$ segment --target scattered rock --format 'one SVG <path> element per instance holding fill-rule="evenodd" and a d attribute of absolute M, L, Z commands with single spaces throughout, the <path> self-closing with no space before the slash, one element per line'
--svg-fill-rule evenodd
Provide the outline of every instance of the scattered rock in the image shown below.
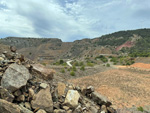
<path fill-rule="evenodd" d="M 31 71 L 33 75 L 34 75 L 46 80 L 52 80 L 55 72 L 54 70 L 46 68 L 46 67 L 40 64 L 32 64 L 31 67 L 32 65 L 32 69 L 31 70 L 33 71 Z"/>
<path fill-rule="evenodd" d="M 59 97 L 65 94 L 66 85 L 64 83 L 60 82 L 58 82 L 57 91 L 58 89 L 58 95 Z"/>
<path fill-rule="evenodd" d="M 23 86 L 25 86 L 27 82 L 30 77 L 30 76 L 29 72 L 25 66 L 16 64 L 14 64 L 16 63 L 12 64 L 8 67 L 3 76 L 1 82 L 1 86 L 5 88 L 11 92 L 13 92 L 22 87 Z"/>
<path fill-rule="evenodd" d="M 0 98 L 5 100 L 9 102 L 13 102 L 14 98 L 14 96 L 8 92 L 8 90 L 0 86 Z"/>
<path fill-rule="evenodd" d="M 107 110 L 106 106 L 104 105 L 102 105 L 101 108 L 101 112 L 108 113 Z"/>
<path fill-rule="evenodd" d="M 54 113 L 66 113 L 65 110 L 60 109 L 56 109 L 55 108 Z"/>
<path fill-rule="evenodd" d="M 19 90 L 18 90 L 14 92 L 14 96 L 18 96 L 17 97 L 21 95 L 23 93 Z"/>
<path fill-rule="evenodd" d="M 66 96 L 64 104 L 72 108 L 76 108 L 78 106 L 78 102 L 80 97 L 80 93 L 79 95 L 78 91 L 74 90 L 70 90 L 67 92 L 67 96 Z"/>
<path fill-rule="evenodd" d="M 42 109 L 41 109 L 36 112 L 37 113 L 46 113 L 46 111 Z"/>
<path fill-rule="evenodd" d="M 48 86 L 49 85 L 45 83 L 41 83 L 40 86 L 41 88 L 46 89 Z"/>
<path fill-rule="evenodd" d="M 23 95 L 19 95 L 21 96 L 17 97 L 17 101 L 22 102 L 26 101 L 25 100 L 25 96 Z"/>
<path fill-rule="evenodd" d="M 31 104 L 29 102 L 25 102 L 25 107 L 30 110 L 31 110 Z"/>
<path fill-rule="evenodd" d="M 69 107 L 67 106 L 63 106 L 63 109 L 67 111 L 69 110 Z"/>
<path fill-rule="evenodd" d="M 11 46 L 10 47 L 11 52 L 16 52 L 17 49 L 15 48 L 17 47 Z"/>
<path fill-rule="evenodd" d="M 35 94 L 33 89 L 31 87 L 29 90 L 29 98 L 33 98 L 34 94 Z"/>
<path fill-rule="evenodd" d="M 92 94 L 90 93 L 94 92 L 94 87 L 92 86 L 88 86 L 87 88 L 83 88 L 82 90 L 82 94 L 85 95 Z"/>
<path fill-rule="evenodd" d="M 34 101 L 33 99 L 31 103 L 32 104 L 32 108 L 36 109 L 37 108 L 43 109 L 44 110 L 48 112 L 53 112 L 53 103 L 50 91 L 50 89 L 48 86 L 46 89 L 42 89 L 38 92 L 39 93 L 34 96 L 36 97 Z"/>
<path fill-rule="evenodd" d="M 21 111 L 21 113 L 34 113 L 28 109 L 24 107 L 22 106 L 24 105 L 20 105 L 19 108 Z"/>
<path fill-rule="evenodd" d="M 4 100 L 0 99 L 0 113 L 21 113 L 20 108 L 19 110 L 19 106 Z"/>
<path fill-rule="evenodd" d="M 110 106 L 111 104 L 111 102 L 104 96 L 96 92 L 92 92 L 91 95 L 92 100 L 96 102 L 97 104 L 102 105 Z"/>

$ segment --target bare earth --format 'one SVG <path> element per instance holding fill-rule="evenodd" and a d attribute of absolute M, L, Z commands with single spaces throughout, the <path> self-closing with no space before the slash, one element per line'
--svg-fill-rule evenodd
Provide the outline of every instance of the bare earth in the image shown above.
<path fill-rule="evenodd" d="M 69 82 L 72 82 L 77 85 L 82 86 L 87 86 L 91 85 L 95 87 L 95 90 L 101 94 L 105 95 L 108 99 L 112 101 L 112 102 L 116 108 L 125 108 L 125 107 L 129 108 L 135 106 L 137 107 L 142 106 L 146 106 L 150 105 L 150 72 L 145 73 L 144 69 L 142 73 L 141 69 L 139 73 L 138 70 L 134 71 L 132 69 L 126 68 L 120 69 L 120 68 L 118 69 L 114 69 L 108 70 L 104 72 L 101 72 L 91 76 L 87 76 L 69 80 Z M 135 64 L 131 67 L 133 68 L 135 66 L 135 67 L 139 67 L 140 64 Z M 142 65 L 142 69 L 144 67 L 143 63 Z M 147 64 L 145 67 L 147 68 Z"/>

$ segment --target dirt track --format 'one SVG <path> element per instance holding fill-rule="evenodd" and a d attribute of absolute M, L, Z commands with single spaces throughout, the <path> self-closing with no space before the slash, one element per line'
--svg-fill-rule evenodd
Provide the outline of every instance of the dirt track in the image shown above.
<path fill-rule="evenodd" d="M 91 85 L 95 87 L 96 91 L 97 91 L 102 94 L 109 98 L 117 108 L 129 107 L 127 108 L 129 108 L 133 106 L 141 106 L 150 105 L 150 73 L 145 73 L 143 70 L 143 74 L 140 70 L 140 74 L 138 71 L 132 71 L 129 69 L 113 69 L 103 72 L 90 76 L 83 77 L 71 80 L 69 81 L 74 83 L 77 85 L 83 86 L 87 86 Z"/>

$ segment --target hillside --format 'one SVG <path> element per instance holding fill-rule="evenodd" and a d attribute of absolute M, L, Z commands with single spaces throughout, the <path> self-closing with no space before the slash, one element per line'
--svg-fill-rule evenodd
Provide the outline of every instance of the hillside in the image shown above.
<path fill-rule="evenodd" d="M 59 39 L 55 38 L 35 38 L 9 37 L 1 39 L 0 38 L 0 43 L 8 46 L 12 45 L 17 47 L 19 52 L 23 54 L 27 57 L 33 60 L 42 61 L 46 61 L 44 62 L 50 61 L 50 62 L 54 60 L 61 59 L 79 58 L 96 56 L 100 54 L 109 54 L 121 52 L 133 53 L 137 52 L 146 51 L 146 52 L 150 50 L 150 29 L 137 29 L 139 30 L 135 30 L 121 31 L 106 35 L 92 39 L 87 39 L 77 40 L 73 42 L 63 42 Z"/>

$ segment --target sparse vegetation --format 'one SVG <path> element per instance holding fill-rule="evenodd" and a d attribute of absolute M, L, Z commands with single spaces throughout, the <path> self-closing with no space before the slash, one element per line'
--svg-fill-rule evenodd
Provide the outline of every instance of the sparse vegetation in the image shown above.
<path fill-rule="evenodd" d="M 108 67 L 110 67 L 110 64 L 108 63 L 105 65 Z"/>
<path fill-rule="evenodd" d="M 136 109 L 139 111 L 144 112 L 143 106 L 142 108 L 141 106 Z"/>
<path fill-rule="evenodd" d="M 99 59 L 104 63 L 108 62 L 108 60 L 105 56 L 101 55 L 97 57 L 94 59 Z"/>
<path fill-rule="evenodd" d="M 84 71 L 85 70 L 85 66 L 81 66 L 80 70 Z"/>
<path fill-rule="evenodd" d="M 94 65 L 94 64 L 89 62 L 88 61 L 87 66 L 93 67 Z"/>
<path fill-rule="evenodd" d="M 72 69 L 74 71 L 76 71 L 77 70 L 75 66 L 73 66 Z"/>
<path fill-rule="evenodd" d="M 71 71 L 70 74 L 71 76 L 75 76 L 75 72 L 73 71 Z"/>
<path fill-rule="evenodd" d="M 61 69 L 61 73 L 65 73 L 65 70 L 63 69 Z"/>

